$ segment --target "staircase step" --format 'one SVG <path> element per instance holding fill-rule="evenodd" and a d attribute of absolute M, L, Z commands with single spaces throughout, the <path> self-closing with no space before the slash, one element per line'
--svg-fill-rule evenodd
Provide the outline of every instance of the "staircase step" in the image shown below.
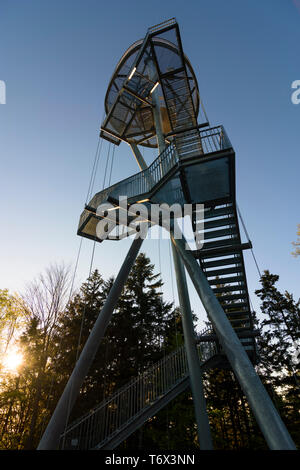
<path fill-rule="evenodd" d="M 244 282 L 241 282 L 239 285 L 223 287 L 213 288 L 214 293 L 218 293 L 238 291 L 243 291 L 243 293 L 246 293 L 246 286 Z"/>
<path fill-rule="evenodd" d="M 226 246 L 211 248 L 202 248 L 198 250 L 193 250 L 192 253 L 194 257 L 198 259 L 201 258 L 214 258 L 220 256 L 224 256 L 236 253 L 240 254 L 242 250 L 244 250 L 252 248 L 252 244 L 250 243 L 237 243 L 231 246 Z M 210 244 L 210 242 L 206 242 L 205 244 L 206 246 Z M 216 242 L 211 242 L 214 243 Z"/>
<path fill-rule="evenodd" d="M 226 217 L 217 219 L 214 220 L 204 221 L 204 228 L 207 229 L 223 226 L 228 225 L 234 225 L 236 224 L 236 220 L 235 217 Z"/>
<path fill-rule="evenodd" d="M 225 311 L 227 311 L 233 309 L 238 309 L 246 307 L 248 307 L 248 302 L 237 302 L 233 304 L 223 304 L 220 299 L 218 299 L 222 306 Z M 233 312 L 226 312 L 229 313 L 235 313 Z"/>
<path fill-rule="evenodd" d="M 193 114 L 192 114 L 194 118 L 194 110 L 192 106 L 192 102 L 189 96 L 186 92 L 186 88 L 178 86 L 174 91 L 176 92 L 178 96 L 176 96 L 169 94 L 166 95 L 166 100 L 167 108 L 169 104 L 171 104 L 177 106 L 177 110 L 178 110 L 178 106 L 182 106 L 182 104 L 186 104 L 187 106 L 191 107 Z M 182 112 L 182 108 L 181 107 L 180 112 Z"/>
<path fill-rule="evenodd" d="M 251 325 L 249 317 L 243 317 L 241 318 L 228 318 L 228 319 L 232 325 L 232 326 L 236 328 L 237 327 L 250 329 Z"/>
<path fill-rule="evenodd" d="M 200 140 L 197 142 L 193 141 L 195 142 L 190 143 L 187 145 L 178 145 L 176 146 L 177 150 L 181 156 L 182 153 L 187 153 L 193 151 L 197 149 L 201 146 Z"/>
<path fill-rule="evenodd" d="M 174 102 L 174 91 L 177 92 L 181 90 L 183 90 L 187 93 L 182 93 L 180 96 L 180 97 L 184 95 L 185 96 L 190 98 L 186 82 L 181 78 L 182 79 L 176 80 L 172 80 L 172 91 L 168 91 L 166 92 L 167 102 L 170 101 Z M 176 100 L 176 95 L 175 98 Z"/>
<path fill-rule="evenodd" d="M 240 256 L 236 256 L 238 257 L 234 257 L 222 259 L 211 261 L 203 261 L 202 263 L 202 267 L 205 269 L 214 267 L 225 266 L 234 264 L 239 265 L 241 260 Z"/>
<path fill-rule="evenodd" d="M 239 243 L 237 242 L 239 241 L 237 236 L 234 237 L 229 239 L 213 241 L 214 242 L 205 242 L 204 245 L 204 249 L 209 249 L 223 247 L 231 246 Z"/>
<path fill-rule="evenodd" d="M 175 138 L 176 143 L 180 143 L 191 142 L 196 139 L 199 138 L 199 134 L 198 132 L 194 132 L 187 135 L 183 134 L 184 135 L 177 134 L 177 136 Z"/>
<path fill-rule="evenodd" d="M 186 83 L 182 81 L 178 81 L 176 82 L 172 81 L 172 91 L 166 91 L 165 95 L 166 99 L 166 103 L 169 104 L 169 103 L 173 106 L 174 106 L 174 102 L 178 102 L 178 98 L 174 95 L 173 91 L 177 92 L 179 98 L 185 97 L 190 99 L 186 101 L 191 101 L 186 84 Z M 178 92 L 182 90 L 184 92 L 180 94 Z"/>
<path fill-rule="evenodd" d="M 235 227 L 230 227 L 232 228 L 222 229 L 221 230 L 205 231 L 203 232 L 204 238 L 204 240 L 216 238 L 225 237 L 229 235 L 236 235 L 237 231 Z"/>
<path fill-rule="evenodd" d="M 222 303 L 222 301 L 228 301 L 240 299 L 247 299 L 248 297 L 246 293 L 245 291 L 245 293 L 235 294 L 228 295 L 224 295 L 217 297 L 220 303 Z"/>
<path fill-rule="evenodd" d="M 242 272 L 242 268 L 240 267 L 229 267 L 231 268 L 226 268 L 214 270 L 206 271 L 205 272 L 206 277 L 216 277 L 222 275 L 230 274 L 234 273 L 238 273 Z"/>
<path fill-rule="evenodd" d="M 190 118 L 191 114 L 185 110 L 179 114 L 177 113 L 170 114 L 170 118 L 171 122 L 172 120 L 176 121 L 176 123 L 180 122 L 187 119 L 188 118 Z"/>
<path fill-rule="evenodd" d="M 176 109 L 176 105 L 172 105 L 174 106 L 168 106 L 169 113 L 170 117 L 176 117 L 178 114 L 178 104 Z M 187 103 L 185 103 L 189 105 L 187 106 L 185 106 L 184 111 L 189 111 L 187 112 L 193 113 L 193 109 L 191 105 Z M 189 136 L 185 136 L 181 138 L 183 139 L 188 137 Z"/>
<path fill-rule="evenodd" d="M 170 92 L 171 96 L 174 96 L 173 91 L 177 91 L 180 89 L 186 90 L 186 92 L 187 96 L 191 96 L 188 94 L 188 90 L 186 80 L 182 77 L 175 77 L 177 78 L 173 78 L 171 84 L 172 82 L 172 92 Z"/>
<path fill-rule="evenodd" d="M 233 215 L 234 213 L 234 207 L 232 206 L 225 206 L 227 207 L 222 207 L 214 209 L 206 209 L 203 211 L 201 212 L 204 212 L 204 218 L 206 219 L 218 217 L 226 215 Z"/>
<path fill-rule="evenodd" d="M 243 316 L 245 317 L 235 318 L 237 317 L 233 318 L 228 318 L 228 319 L 231 323 L 235 323 L 235 324 L 240 322 L 241 323 L 250 323 L 250 321 L 249 317 L 247 317 Z M 248 328 L 250 326 L 249 324 Z"/>
<path fill-rule="evenodd" d="M 195 131 L 193 133 L 185 134 L 177 134 L 175 138 L 176 143 L 179 142 L 189 142 L 194 140 L 200 137 L 199 132 Z"/>
<path fill-rule="evenodd" d="M 253 336 L 252 332 L 249 328 L 245 330 L 245 328 L 234 328 L 234 331 L 237 333 L 238 337 L 241 333 L 243 336 L 244 337 L 239 339 L 241 340 L 242 339 L 248 339 L 247 333 L 248 334 L 249 332 L 249 338 L 252 338 Z"/>
<path fill-rule="evenodd" d="M 176 142 L 176 148 L 179 149 L 187 149 L 192 148 L 200 144 L 200 139 L 196 139 L 194 138 L 193 140 L 186 142 Z"/>
<path fill-rule="evenodd" d="M 200 139 L 199 135 L 194 135 L 187 138 L 180 138 L 176 137 L 176 146 L 178 145 L 182 146 L 185 145 L 189 145 L 198 140 L 200 140 Z"/>
<path fill-rule="evenodd" d="M 244 276 L 234 276 L 232 277 L 223 278 L 208 280 L 208 281 L 210 285 L 220 285 L 237 282 L 246 280 Z"/>
<path fill-rule="evenodd" d="M 177 110 L 175 107 L 171 112 L 170 114 L 175 115 L 181 115 L 186 112 L 186 108 L 189 112 L 189 115 L 193 116 L 193 107 L 191 106 L 191 102 L 187 101 L 185 95 L 180 95 L 181 101 L 184 100 L 184 108 L 183 106 L 178 114 L 178 102 L 179 101 L 175 102 L 175 106 L 177 106 Z M 168 101 L 167 99 L 167 103 L 168 105 Z M 174 106 L 174 101 L 173 104 Z M 169 107 L 168 108 L 169 110 Z"/>
<path fill-rule="evenodd" d="M 179 146 L 187 146 L 200 141 L 200 137 L 196 135 L 191 137 L 190 138 L 185 140 L 181 139 L 180 140 L 176 139 L 176 147 Z"/>
<path fill-rule="evenodd" d="M 173 117 L 171 116 L 170 115 L 171 122 L 174 118 L 176 124 L 176 128 L 179 123 L 184 122 L 184 123 L 188 121 L 186 120 L 190 120 L 190 114 L 187 114 L 182 117 L 178 118 L 178 115 Z"/>
<path fill-rule="evenodd" d="M 254 344 L 253 340 L 249 339 L 250 340 L 245 341 L 247 340 L 241 340 L 242 344 L 244 348 L 247 347 L 251 346 L 254 350 Z"/>
<path fill-rule="evenodd" d="M 231 312 L 227 312 L 226 314 L 228 318 L 232 318 L 231 317 L 235 318 L 241 316 L 239 317 L 246 316 L 248 317 L 246 318 L 250 318 L 251 314 L 250 314 L 249 310 L 243 310 L 245 311 Z"/>
<path fill-rule="evenodd" d="M 247 331 L 249 330 L 249 326 L 242 327 L 234 326 L 233 327 L 234 331 L 238 334 L 240 332 L 245 332 L 245 330 Z"/>

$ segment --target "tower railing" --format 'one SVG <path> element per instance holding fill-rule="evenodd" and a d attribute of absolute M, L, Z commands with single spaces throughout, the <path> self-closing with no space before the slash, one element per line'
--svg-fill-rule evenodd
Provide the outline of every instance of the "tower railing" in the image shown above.
<path fill-rule="evenodd" d="M 176 140 L 170 143 L 166 149 L 159 155 L 147 169 L 131 176 L 115 184 L 96 194 L 88 206 L 91 209 L 95 210 L 98 206 L 109 198 L 118 201 L 119 196 L 127 196 L 128 199 L 135 196 L 149 193 L 169 172 L 180 160 L 195 157 L 195 152 L 199 155 L 199 151 L 194 149 L 199 148 L 199 133 L 201 141 L 203 155 L 231 148 L 231 144 L 222 125 L 204 130 L 199 131 L 189 131 L 181 133 L 176 139 L 181 142 L 176 144 Z"/>
<path fill-rule="evenodd" d="M 89 412 L 69 426 L 66 431 L 61 437 L 60 446 L 61 449 L 86 449 L 101 448 L 114 436 L 119 433 L 131 423 L 136 420 L 170 391 L 188 377 L 188 368 L 185 347 L 181 346 L 176 350 L 163 358 L 144 372 L 131 380 L 125 385 Z M 200 361 L 203 363 L 217 353 L 216 347 L 214 343 L 199 343 L 197 347 Z M 208 332 L 200 332 L 204 334 Z"/>
<path fill-rule="evenodd" d="M 171 18 L 171 19 L 165 21 L 153 26 L 149 28 L 148 27 L 148 32 L 151 33 L 156 32 L 154 31 L 159 31 L 161 29 L 165 27 L 172 26 L 170 25 L 176 24 L 176 20 L 175 18 Z"/>

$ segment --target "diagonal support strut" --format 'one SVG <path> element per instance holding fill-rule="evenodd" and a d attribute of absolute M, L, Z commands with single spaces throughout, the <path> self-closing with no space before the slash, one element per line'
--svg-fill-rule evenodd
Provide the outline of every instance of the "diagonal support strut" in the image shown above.
<path fill-rule="evenodd" d="M 58 446 L 60 436 L 64 430 L 70 413 L 74 405 L 80 389 L 97 352 L 100 342 L 104 335 L 111 318 L 114 309 L 118 301 L 125 283 L 136 258 L 142 243 L 144 240 L 137 235 L 133 242 L 103 306 L 72 373 L 47 427 L 38 446 L 37 450 L 55 450 Z"/>
<path fill-rule="evenodd" d="M 182 260 L 187 270 L 212 324 L 234 372 L 247 398 L 253 412 L 270 449 L 277 450 L 296 450 L 295 445 L 277 411 L 254 368 L 243 347 L 212 290 L 202 270 L 193 256 L 191 252 L 186 249 L 187 243 L 182 233 L 182 239 L 174 238 L 174 224 L 170 231 L 171 241 Z"/>

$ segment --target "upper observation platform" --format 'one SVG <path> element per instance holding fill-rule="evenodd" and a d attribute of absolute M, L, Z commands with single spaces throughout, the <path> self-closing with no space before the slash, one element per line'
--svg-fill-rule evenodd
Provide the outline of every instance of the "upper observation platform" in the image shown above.
<path fill-rule="evenodd" d="M 145 38 L 132 44 L 123 55 L 117 65 L 109 84 L 105 99 L 105 106 L 106 116 L 101 127 L 101 136 L 117 145 L 122 141 L 132 144 L 150 147 L 157 147 L 156 131 L 153 114 L 153 106 L 155 106 L 152 93 L 155 89 L 160 101 L 160 116 L 166 141 L 169 143 L 177 132 L 195 129 L 208 125 L 207 121 L 199 125 L 197 120 L 201 106 L 197 81 L 190 62 L 183 52 L 178 24 L 174 18 L 149 29 Z"/>

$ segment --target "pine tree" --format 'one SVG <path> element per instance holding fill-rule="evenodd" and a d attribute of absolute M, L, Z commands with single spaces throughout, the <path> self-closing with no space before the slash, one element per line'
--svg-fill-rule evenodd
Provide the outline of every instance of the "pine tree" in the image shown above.
<path fill-rule="evenodd" d="M 165 349 L 169 347 L 164 338 L 169 337 L 169 332 L 174 324 L 172 305 L 162 300 L 161 290 L 162 284 L 158 274 L 154 274 L 154 267 L 145 255 L 141 253 L 132 269 L 104 337 L 99 344 L 99 348 L 92 365 L 86 377 L 78 399 L 71 416 L 70 422 L 92 408 L 124 384 L 162 357 Z M 68 306 L 57 330 L 57 336 L 56 340 L 57 350 L 53 363 L 53 375 L 59 378 L 52 401 L 54 403 L 62 391 L 80 353 L 97 318 L 112 285 L 114 278 L 104 281 L 96 269 Z"/>
<path fill-rule="evenodd" d="M 300 302 L 294 301 L 293 296 L 286 291 L 283 295 L 275 286 L 280 276 L 271 274 L 265 270 L 261 280 L 262 288 L 255 292 L 261 300 L 261 310 L 264 316 L 261 326 L 264 332 L 263 339 L 263 348 L 261 343 L 261 359 L 270 365 L 274 373 L 278 374 L 278 380 L 282 383 L 299 386 L 299 361 L 294 361 L 295 352 L 295 348 L 300 338 Z M 282 373 L 285 369 L 285 374 Z"/>
<path fill-rule="evenodd" d="M 261 279 L 262 288 L 256 291 L 256 293 L 262 301 L 261 306 L 261 310 L 264 317 L 261 323 L 261 334 L 258 338 L 258 345 L 260 358 L 259 371 L 270 395 L 278 409 L 290 432 L 296 443 L 300 444 L 299 427 L 300 422 L 299 415 L 300 367 L 299 356 L 297 350 L 299 344 L 300 334 L 300 302 L 294 300 L 292 295 L 286 291 L 282 293 L 277 289 L 275 285 L 279 279 L 279 275 L 273 275 L 269 271 L 265 271 Z"/>

